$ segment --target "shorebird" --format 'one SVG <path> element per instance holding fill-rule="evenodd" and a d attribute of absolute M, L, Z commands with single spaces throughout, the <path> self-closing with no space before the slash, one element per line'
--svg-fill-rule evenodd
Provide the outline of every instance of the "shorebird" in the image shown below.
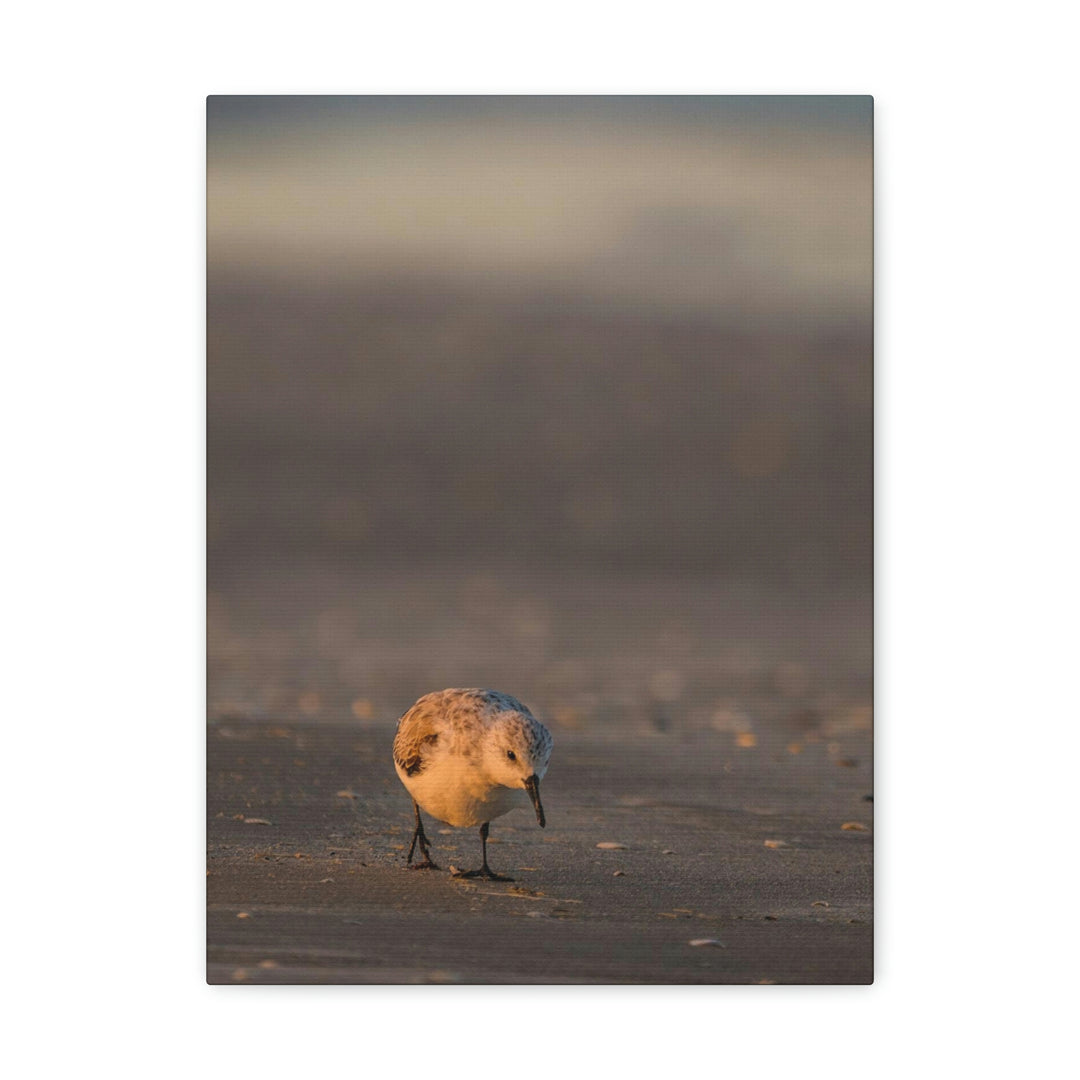
<path fill-rule="evenodd" d="M 490 821 L 531 800 L 540 828 L 546 824 L 538 786 L 548 767 L 553 741 L 548 729 L 516 698 L 490 689 L 448 689 L 422 696 L 400 719 L 392 750 L 397 774 L 413 800 L 416 823 L 406 862 L 411 869 L 437 869 L 431 858 L 420 810 L 454 827 L 480 826 L 483 857 L 481 869 L 463 872 L 452 869 L 456 876 L 506 881 L 514 880 L 495 873 L 489 868 L 486 851 Z M 418 844 L 424 859 L 414 867 L 411 860 Z"/>

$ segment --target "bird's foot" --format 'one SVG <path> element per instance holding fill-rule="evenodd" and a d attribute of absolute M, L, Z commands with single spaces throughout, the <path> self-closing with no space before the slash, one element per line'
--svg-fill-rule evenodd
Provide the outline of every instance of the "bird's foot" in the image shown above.
<path fill-rule="evenodd" d="M 452 876 L 462 878 L 481 878 L 492 881 L 513 882 L 514 878 L 494 873 L 489 867 L 485 866 L 479 869 L 467 871 L 462 871 L 455 868 L 451 868 Z"/>
<path fill-rule="evenodd" d="M 412 870 L 437 870 L 441 869 L 428 857 L 425 857 L 424 861 L 414 864 L 407 864 L 407 869 Z"/>

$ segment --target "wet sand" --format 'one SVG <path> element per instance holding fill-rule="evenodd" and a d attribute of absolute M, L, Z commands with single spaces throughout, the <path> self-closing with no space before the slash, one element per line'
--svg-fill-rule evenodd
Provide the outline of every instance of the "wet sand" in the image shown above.
<path fill-rule="evenodd" d="M 412 828 L 412 806 L 389 759 L 394 726 L 383 723 L 262 723 L 223 721 L 208 727 L 207 980 L 213 984 L 262 983 L 870 983 L 873 978 L 871 733 L 857 730 L 829 740 L 812 732 L 766 731 L 750 746 L 730 733 L 706 730 L 635 733 L 620 741 L 612 733 L 554 729 L 556 748 L 542 793 L 549 826 L 539 830 L 530 811 L 517 810 L 493 823 L 489 863 L 514 883 L 453 879 L 446 868 L 479 866 L 481 845 L 476 830 L 451 830 L 427 820 L 439 872 L 409 872 L 403 866 Z"/>

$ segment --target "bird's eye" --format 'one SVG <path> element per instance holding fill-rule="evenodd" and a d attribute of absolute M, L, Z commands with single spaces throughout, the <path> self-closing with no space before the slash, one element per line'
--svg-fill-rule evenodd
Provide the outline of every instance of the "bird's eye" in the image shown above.
<path fill-rule="evenodd" d="M 508 750 L 507 755 L 509 760 L 516 760 L 516 755 L 512 750 Z"/>

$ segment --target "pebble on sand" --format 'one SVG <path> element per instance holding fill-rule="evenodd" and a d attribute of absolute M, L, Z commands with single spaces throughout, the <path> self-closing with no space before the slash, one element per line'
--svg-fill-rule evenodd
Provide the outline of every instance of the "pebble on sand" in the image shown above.
<path fill-rule="evenodd" d="M 842 823 L 841 829 L 849 831 L 868 831 L 868 826 L 864 823 L 853 821 Z"/>
<path fill-rule="evenodd" d="M 691 939 L 688 944 L 695 947 L 709 946 L 719 948 L 727 948 L 724 944 L 717 939 L 709 938 L 700 938 L 696 939 Z"/>
<path fill-rule="evenodd" d="M 596 844 L 596 848 L 604 850 L 628 850 L 627 845 L 617 842 L 612 842 L 600 842 Z"/>
<path fill-rule="evenodd" d="M 763 843 L 766 848 L 774 849 L 787 846 L 785 841 L 778 839 L 766 839 Z"/>

